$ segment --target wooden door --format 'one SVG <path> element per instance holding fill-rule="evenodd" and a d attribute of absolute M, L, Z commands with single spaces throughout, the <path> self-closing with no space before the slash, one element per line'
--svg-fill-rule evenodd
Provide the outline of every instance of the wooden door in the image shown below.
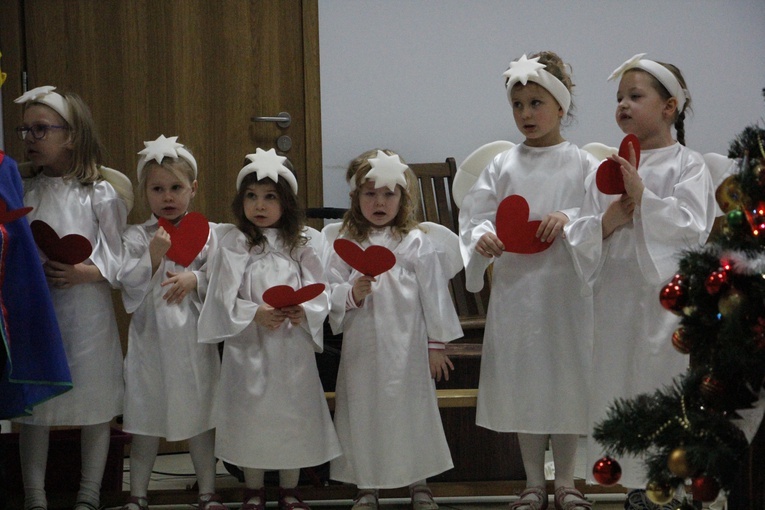
<path fill-rule="evenodd" d="M 12 129 L 21 122 L 21 107 L 13 102 L 24 90 L 47 84 L 79 94 L 90 107 L 108 153 L 104 164 L 124 172 L 135 184 L 137 155 L 145 140 L 154 140 L 158 135 L 175 136 L 194 153 L 199 165 L 199 192 L 191 207 L 217 222 L 231 222 L 230 205 L 235 193 L 235 181 L 246 154 L 274 147 L 280 135 L 291 137 L 292 147 L 286 153 L 296 169 L 302 203 L 307 207 L 321 207 L 322 195 L 318 41 L 318 8 L 316 0 L 3 0 L 0 4 L 0 45 L 2 70 L 9 75 L 3 89 L 3 120 L 6 152 L 22 162 L 23 148 Z M 251 122 L 253 116 L 275 116 L 281 112 L 290 113 L 292 123 L 285 129 L 272 122 Z M 115 291 L 115 301 L 124 350 L 129 319 Z M 128 222 L 139 223 L 148 219 L 149 209 L 138 200 Z M 181 445 L 163 450 L 185 448 Z"/>
<path fill-rule="evenodd" d="M 2 90 L 6 152 L 21 160 L 22 146 L 12 130 L 21 120 L 21 107 L 11 101 L 23 92 L 24 75 L 27 89 L 48 84 L 80 94 L 91 108 L 108 153 L 106 164 L 121 171 L 135 181 L 136 153 L 159 134 L 176 135 L 194 153 L 199 165 L 199 194 L 192 206 L 214 221 L 230 221 L 229 204 L 235 192 L 235 178 L 247 153 L 274 147 L 278 136 L 288 135 L 293 147 L 285 153 L 296 167 L 301 198 L 306 207 L 321 207 L 322 201 L 318 59 L 318 9 L 316 0 L 20 0 L 3 2 L 0 8 L 0 50 L 3 54 L 2 67 L 10 75 Z M 251 122 L 254 116 L 274 116 L 287 111 L 292 119 L 290 127 L 282 128 L 271 122 Z M 139 202 L 129 221 L 142 223 L 148 216 L 148 209 Z"/>

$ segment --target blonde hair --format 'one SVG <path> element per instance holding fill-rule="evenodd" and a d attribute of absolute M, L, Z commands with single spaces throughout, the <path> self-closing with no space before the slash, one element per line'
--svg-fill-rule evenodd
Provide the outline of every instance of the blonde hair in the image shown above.
<path fill-rule="evenodd" d="M 69 141 L 71 145 L 72 160 L 70 169 L 64 174 L 63 178 L 76 180 L 83 185 L 90 185 L 102 179 L 99 170 L 105 150 L 100 140 L 91 111 L 79 95 L 68 92 L 61 92 L 60 94 L 68 104 L 71 115 L 71 123 L 62 118 L 69 129 Z M 32 106 L 40 105 L 55 111 L 43 102 L 32 101 L 25 104 L 24 111 Z M 43 168 L 34 168 L 34 174 L 40 173 Z"/>
<path fill-rule="evenodd" d="M 146 185 L 150 171 L 153 167 L 163 168 L 171 173 L 177 178 L 182 181 L 187 181 L 190 186 L 195 182 L 194 171 L 190 164 L 184 158 L 178 158 L 164 157 L 160 163 L 153 160 L 146 163 L 142 172 L 141 178 L 138 184 L 138 194 L 143 203 L 147 203 Z"/>
<path fill-rule="evenodd" d="M 686 99 L 682 112 L 678 109 L 673 120 L 673 124 L 675 128 L 678 142 L 685 146 L 685 132 L 684 121 L 686 117 L 686 111 L 692 111 L 690 94 L 686 92 Z M 644 73 L 650 78 L 650 82 L 652 86 L 665 101 L 673 97 L 667 88 L 654 76 L 651 73 L 639 68 L 631 68 L 624 73 L 635 71 Z M 664 62 L 656 61 L 656 63 L 662 65 L 672 73 L 678 81 L 682 89 L 688 91 L 685 79 L 680 70 L 676 66 Z"/>
<path fill-rule="evenodd" d="M 389 149 L 374 149 L 365 152 L 351 161 L 346 173 L 346 181 L 353 184 L 351 194 L 351 206 L 344 215 L 341 233 L 347 233 L 350 238 L 358 242 L 362 242 L 368 238 L 373 226 L 362 214 L 360 206 L 360 188 L 363 183 L 368 172 L 372 169 L 369 159 L 374 158 L 379 150 L 390 156 L 397 154 Z M 401 238 L 417 227 L 418 223 L 415 214 L 418 204 L 418 197 L 413 191 L 417 189 L 417 182 L 411 168 L 407 167 L 404 173 L 407 183 L 406 187 L 398 185 L 401 190 L 401 199 L 399 205 L 399 210 L 391 225 L 393 232 Z M 401 159 L 402 163 L 407 164 Z"/>

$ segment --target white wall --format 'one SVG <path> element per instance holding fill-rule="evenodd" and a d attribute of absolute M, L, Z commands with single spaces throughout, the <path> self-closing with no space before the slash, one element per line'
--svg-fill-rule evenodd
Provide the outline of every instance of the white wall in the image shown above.
<path fill-rule="evenodd" d="M 500 76 L 511 60 L 525 53 L 551 49 L 572 65 L 577 122 L 564 131 L 564 136 L 580 146 L 593 140 L 617 146 L 623 135 L 614 122 L 616 83 L 605 81 L 611 71 L 635 53 L 647 52 L 648 57 L 677 65 L 683 72 L 693 99 L 694 114 L 686 123 L 687 146 L 699 151 L 726 153 L 730 140 L 746 126 L 761 120 L 765 111 L 762 89 L 765 85 L 765 3 L 761 0 L 393 0 L 320 0 L 319 7 L 323 157 L 325 206 L 345 207 L 348 202 L 344 171 L 351 159 L 369 148 L 384 147 L 397 151 L 409 162 L 440 161 L 451 155 L 460 163 L 474 148 L 496 139 L 523 141 L 515 127 Z"/>

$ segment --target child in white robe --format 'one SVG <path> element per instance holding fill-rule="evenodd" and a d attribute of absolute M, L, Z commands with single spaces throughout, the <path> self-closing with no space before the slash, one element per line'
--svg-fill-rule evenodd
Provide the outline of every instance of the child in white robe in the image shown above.
<path fill-rule="evenodd" d="M 713 223 L 715 207 L 712 179 L 701 155 L 684 147 L 684 119 L 691 103 L 683 76 L 676 67 L 644 58 L 641 53 L 626 62 L 613 73 L 610 79 L 620 78 L 617 94 L 616 123 L 625 134 L 635 134 L 640 144 L 639 165 L 633 146 L 629 159 L 614 154 L 610 159 L 619 164 L 626 191 L 623 195 L 605 195 L 598 190 L 595 178 L 590 182 L 580 218 L 566 226 L 565 232 L 573 249 L 578 271 L 585 282 L 593 289 L 595 330 L 590 406 L 590 429 L 605 418 L 607 409 L 618 398 L 628 399 L 642 393 L 652 393 L 686 370 L 689 359 L 672 348 L 671 337 L 679 323 L 679 317 L 662 308 L 659 299 L 660 290 L 675 273 L 680 254 L 704 244 Z M 621 458 L 622 475 L 620 483 L 629 488 L 646 487 L 645 472 L 634 459 Z M 599 445 L 590 437 L 587 465 L 592 466 L 604 453 Z M 647 507 L 642 490 L 629 496 L 635 508 Z M 672 126 L 676 127 L 677 141 L 672 136 Z"/>
<path fill-rule="evenodd" d="M 187 214 L 190 204 L 197 191 L 197 163 L 192 154 L 174 137 L 160 135 L 156 140 L 144 143 L 137 169 L 139 195 L 144 195 L 152 214 L 145 223 L 129 227 L 123 235 L 124 259 L 118 276 L 123 288 L 123 299 L 127 313 L 132 313 L 124 371 L 126 387 L 123 431 L 133 434 L 130 458 L 130 498 L 122 510 L 144 510 L 149 506 L 146 496 L 161 437 L 171 441 L 188 440 L 190 454 L 197 478 L 200 510 L 226 510 L 215 492 L 216 460 L 214 454 L 214 432 L 211 413 L 220 367 L 220 358 L 216 346 L 197 342 L 197 322 L 206 288 L 206 264 L 213 236 L 203 234 L 187 253 L 176 254 L 169 249 L 186 244 L 193 221 L 200 221 L 193 226 L 203 232 L 210 229 L 206 219 L 197 213 Z M 172 242 L 170 229 L 176 237 Z"/>
<path fill-rule="evenodd" d="M 221 378 L 215 404 L 216 454 L 219 458 L 242 468 L 246 485 L 241 508 L 245 510 L 264 510 L 266 503 L 264 477 L 266 470 L 279 470 L 279 506 L 281 510 L 308 509 L 296 490 L 301 467 L 317 466 L 337 457 L 341 452 L 319 376 L 315 353 L 323 351 L 323 324 L 328 308 L 328 292 L 319 255 L 304 226 L 304 215 L 297 198 L 297 183 L 285 157 L 258 148 L 255 154 L 249 154 L 237 180 L 237 194 L 232 206 L 237 229 L 230 225 L 221 228 L 220 246 L 211 258 L 208 294 L 200 316 L 199 333 L 201 342 L 224 342 Z M 296 290 L 314 284 L 325 285 L 319 294 L 306 302 L 275 308 L 264 301 L 263 294 L 272 287 L 286 285 Z"/>
<path fill-rule="evenodd" d="M 93 250 L 81 263 L 69 264 L 46 256 L 44 266 L 72 378 L 73 390 L 35 407 L 31 416 L 19 418 L 21 465 L 25 491 L 25 509 L 47 509 L 47 501 L 44 484 L 48 451 L 50 426 L 81 426 L 82 472 L 75 510 L 93 510 L 99 507 L 101 484 L 110 442 L 110 421 L 122 412 L 123 391 L 121 346 L 111 298 L 111 288 L 117 285 L 116 276 L 122 254 L 121 235 L 126 223 L 128 208 L 113 186 L 102 177 L 105 171 L 101 163 L 103 151 L 90 110 L 77 94 L 56 92 L 53 86 L 43 86 L 29 91 L 14 101 L 24 104 L 23 124 L 17 130 L 23 138 L 29 164 L 23 165 L 22 176 L 31 167 L 31 177 L 24 179 L 24 205 L 34 207 L 27 217 L 30 224 L 37 219 L 48 224 L 59 238 L 72 234 L 83 236 Z M 79 254 L 69 251 L 67 257 Z"/>
<path fill-rule="evenodd" d="M 565 224 L 577 214 L 585 195 L 585 177 L 598 166 L 594 157 L 561 137 L 561 123 L 570 113 L 572 81 L 561 58 L 551 51 L 514 60 L 505 75 L 507 93 L 517 128 L 525 138 L 524 142 L 495 156 L 463 199 L 459 218 L 462 252 L 469 277 L 467 290 L 480 291 L 486 267 L 493 261 L 492 286 L 481 360 L 476 424 L 498 432 L 517 432 L 526 476 L 526 488 L 512 509 L 539 510 L 548 506 L 544 465 L 547 442 L 552 441 L 556 508 L 579 509 L 591 506 L 574 487 L 574 471 L 578 435 L 587 433 L 587 388 L 591 363 L 592 311 L 591 300 L 581 296 L 578 276 L 561 234 Z M 505 245 L 498 236 L 497 211 L 502 200 L 512 195 L 520 195 L 530 204 L 529 220 L 542 220 L 534 236 L 550 247 L 536 253 L 505 253 Z"/>
<path fill-rule="evenodd" d="M 330 478 L 357 485 L 359 491 L 354 504 L 354 509 L 377 508 L 378 489 L 409 486 L 414 509 L 431 510 L 437 508 L 425 480 L 453 467 L 437 404 L 434 378 L 447 377 L 452 364 L 444 353 L 444 343 L 463 336 L 448 289 L 448 280 L 442 269 L 437 248 L 418 227 L 414 214 L 416 184 L 411 171 L 394 152 L 373 150 L 360 155 L 349 166 L 347 178 L 351 186 L 351 209 L 346 213 L 340 235 L 364 248 L 374 244 L 384 246 L 395 254 L 395 266 L 375 278 L 361 273 L 350 266 L 332 249 L 328 254 L 326 273 L 332 288 L 330 322 L 335 333 L 344 333 L 336 391 L 335 424 L 344 455 L 331 462 Z"/>

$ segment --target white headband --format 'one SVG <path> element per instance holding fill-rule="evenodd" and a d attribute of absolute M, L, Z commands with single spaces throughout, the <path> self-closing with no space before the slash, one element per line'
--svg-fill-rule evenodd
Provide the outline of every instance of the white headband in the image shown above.
<path fill-rule="evenodd" d="M 184 159 L 192 167 L 194 179 L 196 179 L 198 173 L 196 160 L 190 152 L 181 144 L 177 142 L 178 136 L 167 138 L 161 134 L 155 141 L 144 141 L 145 148 L 137 153 L 141 156 L 137 165 L 137 177 L 140 182 L 144 167 L 149 161 L 153 160 L 160 164 L 165 157 Z"/>
<path fill-rule="evenodd" d="M 375 181 L 376 189 L 385 186 L 394 191 L 397 184 L 399 184 L 406 189 L 408 184 L 406 179 L 405 172 L 409 167 L 403 163 L 399 155 L 395 154 L 389 155 L 381 150 L 377 150 L 376 156 L 368 160 L 372 169 L 364 176 L 363 181 L 359 185 L 368 180 Z M 354 191 L 357 187 L 356 178 L 352 178 L 350 183 L 351 191 Z"/>
<path fill-rule="evenodd" d="M 257 148 L 255 154 L 248 154 L 245 158 L 251 162 L 243 167 L 240 171 L 237 178 L 236 185 L 238 191 L 245 176 L 256 172 L 258 180 L 269 178 L 276 183 L 280 177 L 286 180 L 295 195 L 298 193 L 298 187 L 296 179 L 291 170 L 284 164 L 287 158 L 283 156 L 278 156 L 273 148 L 267 151 Z"/>
<path fill-rule="evenodd" d="M 61 94 L 53 91 L 57 88 L 54 86 L 42 86 L 30 90 L 14 100 L 15 103 L 22 104 L 29 102 L 35 102 L 47 105 L 58 113 L 71 127 L 73 125 L 71 110 L 67 101 Z"/>
<path fill-rule="evenodd" d="M 565 116 L 571 104 L 571 94 L 567 87 L 556 77 L 544 69 L 546 66 L 538 62 L 540 56 L 528 60 L 525 54 L 516 61 L 510 63 L 509 69 L 502 74 L 508 79 L 506 87 L 508 99 L 512 105 L 511 91 L 514 84 L 519 83 L 525 86 L 529 80 L 534 82 L 545 88 L 556 100 L 563 110 Z"/>
<path fill-rule="evenodd" d="M 620 77 L 628 70 L 637 68 L 646 71 L 657 79 L 668 91 L 671 95 L 677 99 L 678 105 L 678 112 L 682 112 L 688 96 L 688 91 L 683 88 L 675 75 L 666 67 L 654 61 L 642 58 L 647 53 L 641 53 L 635 55 L 626 61 L 614 71 L 609 77 L 607 81 L 610 81 Z"/>

